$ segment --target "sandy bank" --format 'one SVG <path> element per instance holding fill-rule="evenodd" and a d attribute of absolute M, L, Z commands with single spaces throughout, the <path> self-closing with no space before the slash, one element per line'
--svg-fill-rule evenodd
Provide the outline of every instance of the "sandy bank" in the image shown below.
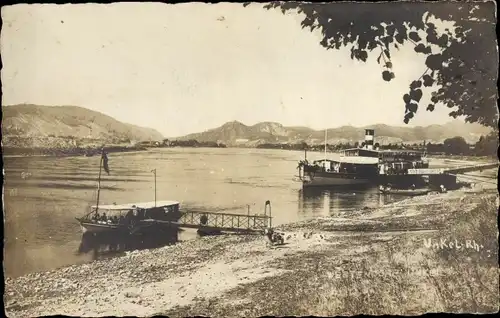
<path fill-rule="evenodd" d="M 287 243 L 282 247 L 267 248 L 265 238 L 260 236 L 230 236 L 208 237 L 158 249 L 131 252 L 125 256 L 57 270 L 45 273 L 37 273 L 6 281 L 5 300 L 7 316 L 34 316 L 58 314 L 76 316 L 148 316 L 159 314 L 174 316 L 204 315 L 209 316 L 314 315 L 350 315 L 358 313 L 373 314 L 389 313 L 398 314 L 417 314 L 429 311 L 490 312 L 498 308 L 498 275 L 496 226 L 495 193 L 454 191 L 446 194 L 411 198 L 382 208 L 360 210 L 356 216 L 349 218 L 320 218 L 283 226 Z M 438 247 L 442 239 L 461 242 L 463 249 Z"/>

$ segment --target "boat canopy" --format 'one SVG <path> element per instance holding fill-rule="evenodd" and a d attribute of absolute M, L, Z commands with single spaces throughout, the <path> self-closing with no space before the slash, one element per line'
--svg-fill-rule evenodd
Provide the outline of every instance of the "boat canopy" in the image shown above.
<path fill-rule="evenodd" d="M 136 208 L 145 209 L 149 209 L 165 207 L 170 206 L 178 205 L 181 204 L 177 201 L 156 201 L 157 202 L 153 201 L 150 202 L 134 203 L 115 205 L 117 204 L 105 205 L 99 205 L 98 209 L 103 210 L 132 210 Z M 96 209 L 97 207 L 92 205 L 92 209 Z"/>
<path fill-rule="evenodd" d="M 314 161 L 314 163 L 331 162 L 331 163 L 358 164 L 362 165 L 363 164 L 371 165 L 378 164 L 379 162 L 379 158 L 377 157 L 369 157 L 355 156 L 351 157 L 349 156 L 345 156 L 347 157 L 342 157 L 338 160 L 325 160 L 325 159 Z"/>
<path fill-rule="evenodd" d="M 342 163 L 353 164 L 366 164 L 371 165 L 378 164 L 379 162 L 379 158 L 377 157 L 365 157 L 361 156 L 357 157 L 358 156 L 354 156 L 352 157 L 348 156 L 346 157 L 342 157 L 338 162 Z"/>
<path fill-rule="evenodd" d="M 420 151 L 410 150 L 398 150 L 394 151 L 384 151 L 380 152 L 380 158 L 383 159 L 389 159 L 396 158 L 412 160 L 410 159 L 416 159 L 418 160 L 424 157 L 425 153 Z"/>
<path fill-rule="evenodd" d="M 400 150 L 385 150 L 378 152 L 382 155 L 406 155 L 404 154 L 409 155 L 419 154 L 421 155 L 425 153 L 424 151 L 414 150 L 406 150 L 402 149 Z"/>
<path fill-rule="evenodd" d="M 363 157 L 378 158 L 379 154 L 379 151 L 375 150 L 371 150 L 360 148 L 352 148 L 350 149 L 346 149 L 341 151 L 341 156 L 344 157 Z"/>

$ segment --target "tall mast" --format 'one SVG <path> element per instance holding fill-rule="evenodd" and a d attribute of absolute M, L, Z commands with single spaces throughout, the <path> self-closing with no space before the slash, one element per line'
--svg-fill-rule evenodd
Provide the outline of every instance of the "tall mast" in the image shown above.
<path fill-rule="evenodd" d="M 103 157 L 104 147 L 101 154 L 100 162 L 99 173 L 98 179 L 97 192 L 96 208 L 95 213 L 97 214 L 99 206 L 100 188 L 101 175 L 102 171 Z"/>
<path fill-rule="evenodd" d="M 326 165 L 327 153 L 327 129 L 325 129 L 325 138 L 324 151 L 325 159 L 325 163 Z"/>
<path fill-rule="evenodd" d="M 156 206 L 157 199 L 156 192 L 156 169 L 154 169 L 150 171 L 154 173 L 154 192 L 155 208 Z"/>

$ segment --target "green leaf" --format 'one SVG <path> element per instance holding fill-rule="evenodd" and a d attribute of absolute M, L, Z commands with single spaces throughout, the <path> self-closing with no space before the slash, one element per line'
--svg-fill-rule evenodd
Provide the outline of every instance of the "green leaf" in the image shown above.
<path fill-rule="evenodd" d="M 421 89 L 410 90 L 410 95 L 411 99 L 417 102 L 419 102 L 421 100 L 423 93 Z"/>
<path fill-rule="evenodd" d="M 427 75 L 424 75 L 422 79 L 423 79 L 423 85 L 426 87 L 431 87 L 433 85 L 434 81 L 434 80 L 431 76 L 426 74 Z"/>
<path fill-rule="evenodd" d="M 417 32 L 413 32 L 415 31 L 408 33 L 408 37 L 415 42 L 419 42 L 421 39 Z"/>
<path fill-rule="evenodd" d="M 364 62 L 366 62 L 368 57 L 368 53 L 365 51 L 363 50 L 359 52 L 359 58 Z"/>
<path fill-rule="evenodd" d="M 441 68 L 443 64 L 443 56 L 440 54 L 432 54 L 427 57 L 426 62 L 425 62 L 427 67 L 432 70 L 437 70 Z"/>
<path fill-rule="evenodd" d="M 418 53 L 423 53 L 425 49 L 425 45 L 422 43 L 420 43 L 414 47 L 414 51 Z"/>
<path fill-rule="evenodd" d="M 422 86 L 422 82 L 419 80 L 415 81 L 413 81 L 410 85 L 410 89 L 414 90 L 415 89 L 420 88 Z"/>
<path fill-rule="evenodd" d="M 418 108 L 418 104 L 414 103 L 410 103 L 409 105 L 408 103 L 408 110 L 413 113 L 417 112 Z"/>
<path fill-rule="evenodd" d="M 382 74 L 383 79 L 386 81 L 391 81 L 389 80 L 393 79 L 393 76 L 391 72 L 387 71 L 383 71 Z"/>

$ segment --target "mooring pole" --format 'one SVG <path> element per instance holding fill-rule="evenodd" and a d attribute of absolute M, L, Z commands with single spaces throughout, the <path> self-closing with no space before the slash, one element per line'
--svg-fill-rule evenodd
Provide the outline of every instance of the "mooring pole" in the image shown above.
<path fill-rule="evenodd" d="M 271 209 L 271 205 L 270 200 L 267 200 L 265 204 L 265 214 L 267 217 L 267 206 L 269 206 L 269 212 L 270 210 L 269 217 L 269 221 L 268 224 L 270 229 L 272 226 L 272 222 Z"/>
<path fill-rule="evenodd" d="M 104 148 L 103 146 L 101 154 L 99 171 L 97 188 L 97 192 L 96 207 L 95 214 L 97 215 L 99 207 L 100 192 L 100 188 L 102 169 L 104 157 Z"/>
<path fill-rule="evenodd" d="M 153 172 L 154 176 L 154 196 L 155 208 L 156 206 L 157 199 L 156 192 L 156 169 L 154 169 L 150 171 Z"/>
<path fill-rule="evenodd" d="M 270 228 L 272 228 L 272 220 L 271 205 L 269 201 L 269 220 Z"/>

